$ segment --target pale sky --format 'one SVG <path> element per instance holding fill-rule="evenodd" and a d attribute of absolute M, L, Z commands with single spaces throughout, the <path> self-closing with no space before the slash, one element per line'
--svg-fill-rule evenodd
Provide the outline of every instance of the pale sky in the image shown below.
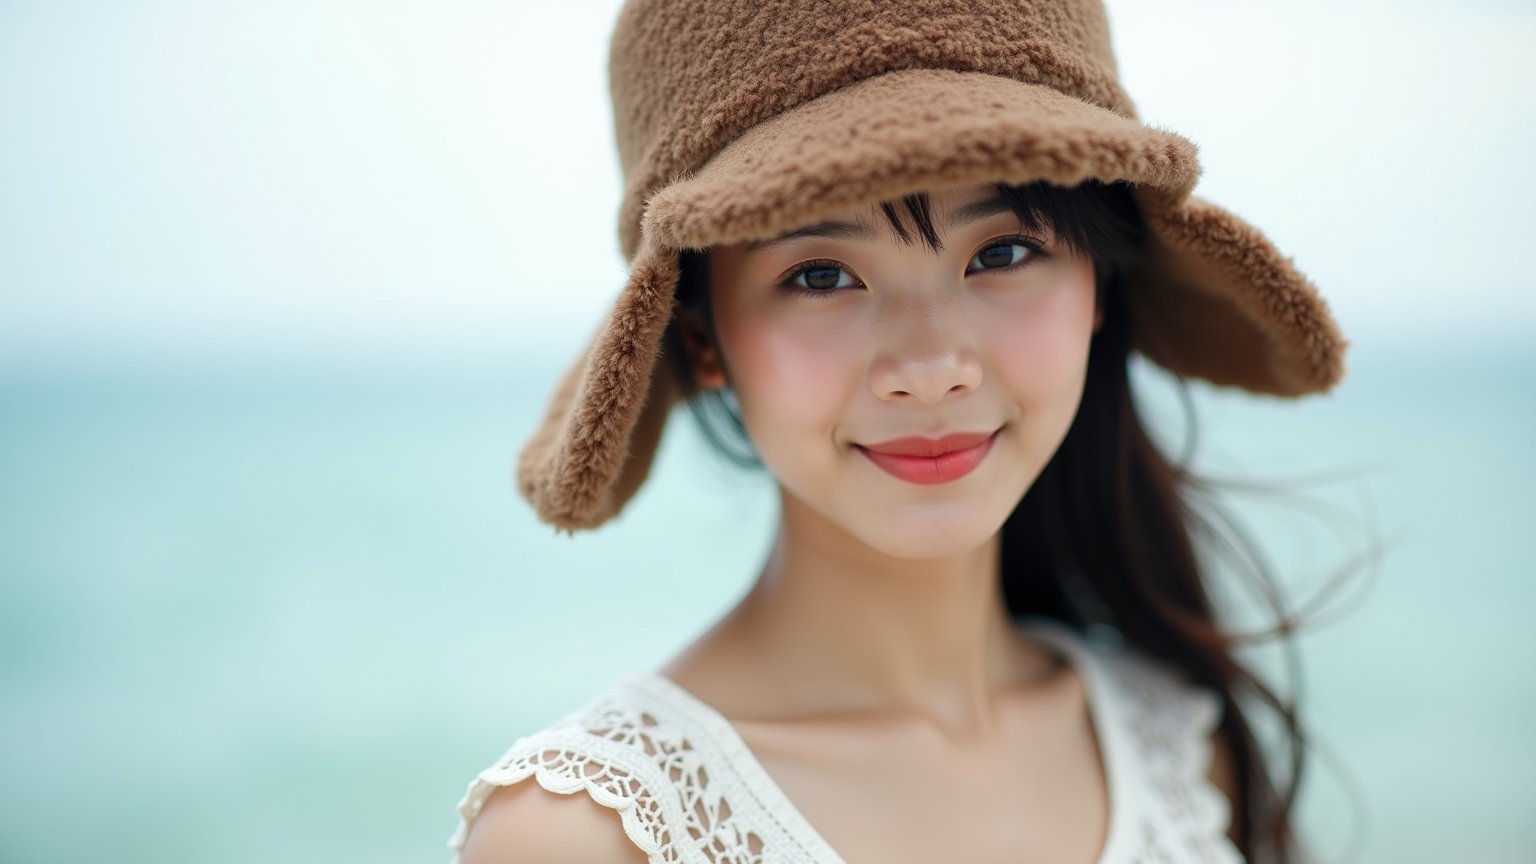
<path fill-rule="evenodd" d="M 394 362 L 453 365 L 526 354 L 562 362 L 595 325 L 625 277 L 614 228 L 620 183 L 610 124 L 605 64 L 615 0 L 386 2 L 9 2 L 0 14 L 0 372 L 59 363 Z M 1536 324 L 1536 277 L 1526 263 L 1536 224 L 1536 3 L 1112 1 L 1108 5 L 1123 81 L 1146 122 L 1179 132 L 1198 144 L 1205 171 L 1197 191 L 1260 226 L 1322 289 L 1358 350 L 1414 352 L 1531 344 L 1525 331 Z"/>

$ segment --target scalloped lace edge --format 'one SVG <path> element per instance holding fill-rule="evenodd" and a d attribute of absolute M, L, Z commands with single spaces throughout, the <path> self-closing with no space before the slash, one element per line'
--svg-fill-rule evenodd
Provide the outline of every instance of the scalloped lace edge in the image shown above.
<path fill-rule="evenodd" d="M 637 805 L 638 797 L 614 796 L 598 785 L 570 770 L 562 770 L 525 761 L 520 768 L 505 768 L 499 765 L 481 772 L 468 786 L 466 793 L 457 806 L 461 824 L 447 844 L 456 863 L 470 830 L 485 802 L 497 788 L 513 786 L 532 776 L 542 789 L 567 796 L 584 790 L 593 801 L 620 814 L 622 827 L 628 839 L 647 855 L 648 864 L 669 864 L 665 848 L 646 824 Z M 522 747 L 516 744 L 499 763 L 522 760 L 546 750 L 559 749 L 559 744 Z M 616 769 L 632 775 L 631 771 L 616 763 L 604 761 L 603 766 L 610 770 Z"/>

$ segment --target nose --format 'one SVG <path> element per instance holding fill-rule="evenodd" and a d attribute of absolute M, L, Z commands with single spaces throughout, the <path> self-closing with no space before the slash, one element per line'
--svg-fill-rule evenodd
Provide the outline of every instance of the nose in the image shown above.
<path fill-rule="evenodd" d="M 981 384 L 982 368 L 974 331 L 956 302 L 925 292 L 922 296 L 888 300 L 887 309 L 875 319 L 876 354 L 869 370 L 870 387 L 881 400 L 916 400 L 927 405 L 975 389 Z"/>

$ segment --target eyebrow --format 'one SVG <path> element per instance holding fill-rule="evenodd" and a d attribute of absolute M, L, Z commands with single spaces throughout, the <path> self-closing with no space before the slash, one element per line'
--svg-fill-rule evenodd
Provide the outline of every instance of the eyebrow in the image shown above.
<path fill-rule="evenodd" d="M 749 242 L 746 250 L 754 252 L 795 239 L 811 237 L 868 241 L 874 238 L 875 231 L 866 221 L 826 220 L 786 232 L 770 239 Z M 1012 204 L 1000 195 L 993 195 L 966 205 L 949 214 L 943 223 L 944 230 L 952 230 L 997 214 L 1012 211 Z"/>

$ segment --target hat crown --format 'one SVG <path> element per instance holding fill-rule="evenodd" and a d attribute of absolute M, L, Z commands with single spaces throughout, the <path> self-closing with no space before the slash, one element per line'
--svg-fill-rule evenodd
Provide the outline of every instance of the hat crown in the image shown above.
<path fill-rule="evenodd" d="M 703 166 L 710 157 L 754 125 L 860 80 L 903 69 L 941 69 L 989 74 L 1048 87 L 1136 120 L 1135 107 L 1119 83 L 1105 11 L 1101 0 L 898 0 L 629 0 L 621 12 L 612 38 L 609 69 L 616 139 L 626 185 L 619 232 L 626 256 L 638 248 L 643 203 L 656 189 Z"/>
<path fill-rule="evenodd" d="M 518 456 L 518 486 L 544 521 L 567 530 L 596 527 L 618 513 L 646 479 L 672 409 L 691 389 L 659 363 L 676 317 L 684 251 L 765 238 L 798 224 L 915 192 L 987 183 L 1079 185 L 1088 178 L 1114 184 L 1122 205 L 1135 207 L 1145 228 L 1141 253 L 1122 273 L 1132 348 L 1177 374 L 1264 393 L 1294 396 L 1328 389 L 1342 377 L 1345 342 L 1316 288 L 1254 226 L 1191 193 L 1200 173 L 1197 146 L 1177 133 L 1143 124 L 1121 88 L 1101 0 L 629 0 L 612 35 L 610 70 L 615 128 L 626 184 L 620 231 L 630 273 L 605 322 L 562 376 L 542 419 Z"/>

